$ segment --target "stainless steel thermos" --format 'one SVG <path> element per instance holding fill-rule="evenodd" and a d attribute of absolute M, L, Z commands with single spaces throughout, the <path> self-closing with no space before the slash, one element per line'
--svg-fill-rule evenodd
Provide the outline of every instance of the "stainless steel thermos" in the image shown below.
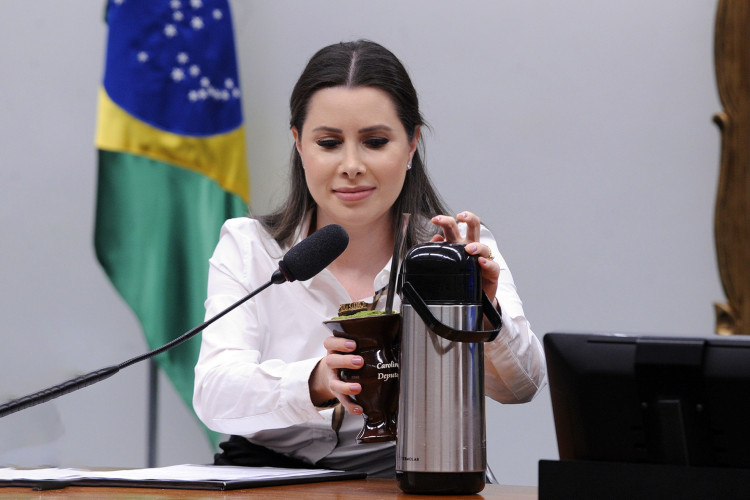
<path fill-rule="evenodd" d="M 481 286 L 481 271 L 476 257 L 468 255 L 461 244 L 429 243 L 411 248 L 403 261 L 398 286 L 402 297 L 402 332 L 400 362 L 400 390 L 397 428 L 396 477 L 400 489 L 407 493 L 464 494 L 480 492 L 485 486 L 486 456 L 483 342 L 493 340 L 500 330 L 501 317 L 483 293 Z M 488 317 L 495 330 L 481 331 L 484 314 Z"/>

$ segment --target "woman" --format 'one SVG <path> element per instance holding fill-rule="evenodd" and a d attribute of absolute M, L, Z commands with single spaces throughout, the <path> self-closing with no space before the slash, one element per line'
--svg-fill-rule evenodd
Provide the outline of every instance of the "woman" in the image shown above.
<path fill-rule="evenodd" d="M 388 50 L 368 40 L 327 46 L 312 57 L 290 96 L 291 128 L 295 143 L 291 162 L 291 186 L 287 201 L 271 216 L 227 220 L 210 265 L 206 315 L 212 316 L 269 279 L 287 249 L 316 230 L 334 222 L 346 228 L 350 239 L 347 250 L 322 272 L 306 282 L 289 283 L 270 288 L 204 331 L 200 356 L 196 369 L 194 408 L 208 428 L 233 436 L 216 458 L 216 464 L 300 466 L 364 471 L 373 476 L 394 476 L 395 452 L 394 442 L 357 445 L 354 438 L 362 425 L 362 409 L 346 396 L 359 394 L 360 385 L 341 381 L 336 374 L 339 368 L 357 369 L 363 365 L 361 357 L 350 354 L 356 347 L 354 341 L 332 337 L 321 322 L 337 315 L 340 304 L 369 300 L 387 285 L 394 242 L 394 229 L 402 213 L 412 213 L 405 248 L 430 240 L 465 243 L 467 253 L 479 256 L 484 291 L 502 313 L 504 325 L 498 339 L 485 347 L 486 395 L 506 404 L 531 400 L 543 383 L 546 370 L 541 345 L 529 327 L 509 271 L 499 252 L 493 236 L 470 211 L 451 218 L 427 177 L 419 151 L 422 121 L 416 92 L 401 62 Z"/>

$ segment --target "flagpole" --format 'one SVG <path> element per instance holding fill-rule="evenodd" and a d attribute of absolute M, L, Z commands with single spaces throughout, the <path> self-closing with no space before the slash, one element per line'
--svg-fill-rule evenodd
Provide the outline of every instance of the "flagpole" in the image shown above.
<path fill-rule="evenodd" d="M 157 455 L 157 439 L 158 417 L 158 366 L 154 359 L 149 359 L 148 402 L 147 427 L 147 467 L 151 468 L 156 467 Z"/>

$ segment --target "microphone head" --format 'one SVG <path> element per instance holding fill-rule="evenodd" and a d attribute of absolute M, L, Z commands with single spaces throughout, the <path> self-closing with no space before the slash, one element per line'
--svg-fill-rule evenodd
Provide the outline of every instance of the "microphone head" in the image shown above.
<path fill-rule="evenodd" d="M 290 249 L 279 263 L 279 268 L 288 282 L 297 280 L 306 281 L 320 272 L 337 258 L 347 247 L 349 240 L 347 232 L 340 225 L 332 224 L 319 229 Z"/>

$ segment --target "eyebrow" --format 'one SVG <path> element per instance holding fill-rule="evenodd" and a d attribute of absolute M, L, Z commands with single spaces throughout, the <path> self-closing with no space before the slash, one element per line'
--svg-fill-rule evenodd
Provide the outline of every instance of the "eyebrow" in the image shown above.
<path fill-rule="evenodd" d="M 375 125 L 363 128 L 358 130 L 358 133 L 366 133 L 374 131 L 381 130 L 392 131 L 392 128 L 386 125 L 382 124 L 380 125 Z M 343 130 L 337 128 L 325 126 L 319 126 L 312 130 L 315 131 L 324 131 L 336 133 L 343 133 Z"/>
<path fill-rule="evenodd" d="M 363 128 L 358 131 L 360 133 L 365 133 L 380 130 L 392 131 L 392 128 L 384 124 L 379 124 L 381 125 L 376 125 L 368 127 Z"/>

